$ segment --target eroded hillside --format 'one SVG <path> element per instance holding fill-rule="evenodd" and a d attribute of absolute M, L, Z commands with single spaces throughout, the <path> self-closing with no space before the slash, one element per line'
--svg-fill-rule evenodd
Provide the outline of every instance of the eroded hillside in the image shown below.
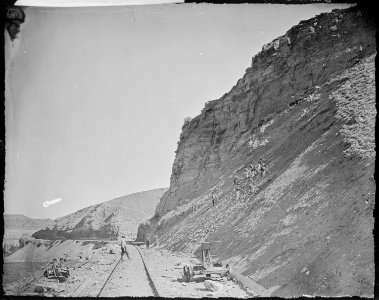
<path fill-rule="evenodd" d="M 374 167 L 375 161 L 375 58 L 376 54 L 375 23 L 366 12 L 352 8 L 319 15 L 292 28 L 285 34 L 264 47 L 253 59 L 251 66 L 233 88 L 220 99 L 208 102 L 200 115 L 184 123 L 174 162 L 169 190 L 163 195 L 153 218 L 139 227 L 138 240 L 153 239 L 157 236 L 160 244 L 172 250 L 194 252 L 202 240 L 220 240 L 213 250 L 219 258 L 272 291 L 274 295 L 289 297 L 302 294 L 323 295 L 373 295 L 374 281 L 374 267 L 373 212 L 375 197 Z M 253 183 L 256 191 L 250 189 L 247 179 L 242 180 L 242 194 L 236 198 L 233 175 L 243 178 L 244 168 L 251 164 L 256 165 L 260 157 L 267 161 L 269 172 L 262 177 L 256 176 Z M 214 207 L 211 203 L 211 190 L 217 190 L 218 200 Z"/>
<path fill-rule="evenodd" d="M 160 198 L 167 189 L 162 188 L 149 191 L 136 193 L 117 198 L 100 204 L 91 206 L 80 210 L 76 212 L 54 220 L 53 224 L 44 229 L 33 234 L 33 237 L 40 239 L 61 239 L 68 238 L 72 239 L 85 238 L 116 238 L 121 234 L 125 235 L 130 239 L 134 239 L 136 234 L 139 223 L 149 218 L 154 214 L 154 210 Z"/>

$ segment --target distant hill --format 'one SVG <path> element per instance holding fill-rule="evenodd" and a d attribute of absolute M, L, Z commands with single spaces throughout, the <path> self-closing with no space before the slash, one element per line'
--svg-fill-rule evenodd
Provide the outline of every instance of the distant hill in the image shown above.
<path fill-rule="evenodd" d="M 45 228 L 33 234 L 33 237 L 43 239 L 59 239 L 70 238 L 75 239 L 88 238 L 115 238 L 120 234 L 124 234 L 130 239 L 135 238 L 138 226 L 141 222 L 145 221 L 152 217 L 161 196 L 167 191 L 167 187 L 158 189 L 131 194 L 102 203 L 85 208 L 66 216 L 55 219 L 54 222 Z"/>
<path fill-rule="evenodd" d="M 20 230 L 25 229 L 39 229 L 42 227 L 46 226 L 50 223 L 53 223 L 53 220 L 49 219 L 33 219 L 20 214 L 5 214 L 3 215 L 4 221 L 4 227 L 8 229 L 13 229 L 11 230 L 18 229 Z"/>
<path fill-rule="evenodd" d="M 33 219 L 23 215 L 19 214 L 3 214 L 4 224 L 3 250 L 5 255 L 9 255 L 19 248 L 19 240 L 21 236 L 25 234 L 30 235 L 39 230 L 53 223 L 54 221 L 50 219 Z"/>
<path fill-rule="evenodd" d="M 8 243 L 10 239 L 11 240 L 17 240 L 24 234 L 28 234 L 30 235 L 39 230 L 54 223 L 54 221 L 50 219 L 33 219 L 23 215 L 19 214 L 3 214 L 4 222 L 4 238 Z"/>

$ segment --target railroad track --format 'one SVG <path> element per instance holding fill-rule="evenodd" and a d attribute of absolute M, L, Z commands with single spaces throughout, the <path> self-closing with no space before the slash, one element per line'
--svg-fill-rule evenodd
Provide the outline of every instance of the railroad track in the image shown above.
<path fill-rule="evenodd" d="M 114 272 L 119 265 L 121 261 L 121 258 L 120 258 L 113 269 L 112 270 L 104 283 L 99 292 L 97 295 L 97 297 L 100 297 L 109 281 L 110 281 L 111 278 L 114 273 Z"/>
<path fill-rule="evenodd" d="M 152 293 L 156 297 L 160 297 L 160 296 L 144 259 L 143 255 L 138 247 L 134 245 L 130 245 L 136 249 L 142 262 L 143 268 L 146 275 L 148 281 L 148 285 Z M 107 293 L 106 288 L 112 281 L 116 273 L 117 269 L 122 261 L 121 257 L 114 266 L 105 280 L 96 296 L 97 297 L 102 297 Z M 89 285 L 91 282 L 91 278 L 88 278 L 82 282 L 70 295 L 75 297 L 82 296 L 86 296 Z M 17 294 L 21 294 L 28 290 L 32 284 L 43 276 L 43 272 L 50 263 L 49 263 L 39 272 L 32 277 L 29 281 L 20 288 Z M 74 260 L 67 264 L 67 267 L 71 268 L 80 262 L 78 260 Z M 79 268 L 91 262 L 87 260 L 76 267 Z M 118 295 L 121 296 L 129 296 L 127 295 Z M 125 285 L 129 283 L 126 281 Z M 137 260 L 137 257 L 133 258 Z M 146 290 L 148 289 L 146 284 Z M 143 272 L 143 270 L 139 271 Z"/>
<path fill-rule="evenodd" d="M 153 280 L 152 279 L 148 269 L 147 268 L 144 258 L 138 247 L 134 246 L 137 250 L 142 260 L 147 277 L 149 281 L 150 288 L 151 288 L 153 293 L 155 297 L 160 297 L 160 296 L 156 287 Z"/>
<path fill-rule="evenodd" d="M 155 297 L 160 297 L 160 296 L 153 280 L 146 265 L 144 258 L 141 252 L 137 246 L 132 245 L 138 252 L 143 264 L 145 273 L 148 280 L 149 286 L 152 292 Z M 107 285 L 111 282 L 116 270 L 119 266 L 121 261 L 121 257 L 116 264 L 103 284 L 97 296 L 98 297 L 104 296 Z M 118 295 L 121 296 L 129 296 L 127 295 Z"/>

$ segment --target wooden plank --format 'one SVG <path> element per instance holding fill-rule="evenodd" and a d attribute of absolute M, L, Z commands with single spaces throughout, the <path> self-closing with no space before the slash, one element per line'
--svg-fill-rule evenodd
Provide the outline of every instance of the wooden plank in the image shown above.
<path fill-rule="evenodd" d="M 249 278 L 245 276 L 244 276 L 236 271 L 232 270 L 230 274 L 232 277 L 245 286 L 251 290 L 255 295 L 265 297 L 269 297 L 270 295 L 270 291 L 265 288 Z"/>

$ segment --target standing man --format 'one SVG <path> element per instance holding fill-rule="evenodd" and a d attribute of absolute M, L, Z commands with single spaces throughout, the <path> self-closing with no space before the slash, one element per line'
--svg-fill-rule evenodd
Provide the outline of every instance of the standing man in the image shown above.
<path fill-rule="evenodd" d="M 215 204 L 217 201 L 218 200 L 216 191 L 214 189 L 212 192 L 212 205 L 215 206 Z"/>
<path fill-rule="evenodd" d="M 125 236 L 122 236 L 121 243 L 121 259 L 124 260 L 123 257 L 123 256 L 125 253 L 130 261 L 130 259 L 129 254 L 126 247 L 126 243 Z"/>
<path fill-rule="evenodd" d="M 258 162 L 258 169 L 261 175 L 261 179 L 263 178 L 267 170 L 268 173 L 268 169 L 267 166 L 261 157 Z"/>
<path fill-rule="evenodd" d="M 240 184 L 241 184 L 240 179 L 236 174 L 234 177 L 234 184 L 236 195 L 236 200 L 240 199 L 239 198 L 241 189 Z"/>
<path fill-rule="evenodd" d="M 156 234 L 154 238 L 155 238 L 155 246 L 158 247 L 159 245 L 158 237 Z"/>
<path fill-rule="evenodd" d="M 150 243 L 148 239 L 146 241 L 146 248 L 149 249 L 149 247 Z"/>

